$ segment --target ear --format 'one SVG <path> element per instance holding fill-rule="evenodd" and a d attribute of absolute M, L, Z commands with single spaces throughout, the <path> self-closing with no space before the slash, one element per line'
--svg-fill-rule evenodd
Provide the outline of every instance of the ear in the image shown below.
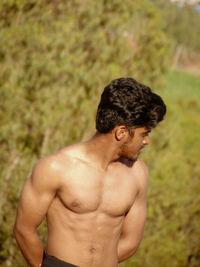
<path fill-rule="evenodd" d="M 117 141 L 121 141 L 123 139 L 127 137 L 127 132 L 128 134 L 127 128 L 124 126 L 119 126 L 115 128 L 115 137 Z"/>

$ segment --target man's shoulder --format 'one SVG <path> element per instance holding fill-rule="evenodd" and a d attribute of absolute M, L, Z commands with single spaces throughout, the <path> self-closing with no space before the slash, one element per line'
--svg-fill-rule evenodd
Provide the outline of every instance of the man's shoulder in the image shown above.
<path fill-rule="evenodd" d="M 39 180 L 40 182 L 46 180 L 47 176 L 49 181 L 51 177 L 55 176 L 55 172 L 59 173 L 58 172 L 60 169 L 60 164 L 58 156 L 59 155 L 53 154 L 46 156 L 39 160 L 35 165 L 33 169 L 31 177 L 33 182 Z"/>
<path fill-rule="evenodd" d="M 136 178 L 140 185 L 144 184 L 148 184 L 149 178 L 148 168 L 147 167 L 143 160 L 139 159 L 137 159 L 137 160 L 133 165 L 132 170 L 135 180 Z"/>
<path fill-rule="evenodd" d="M 76 145 L 71 145 L 63 148 L 59 150 L 40 159 L 35 166 L 35 168 L 33 169 L 42 170 L 48 172 L 56 171 L 56 172 L 61 170 L 69 165 L 73 165 L 77 163 L 78 157 L 77 157 L 80 152 L 80 145 L 78 144 L 74 144 Z"/>
<path fill-rule="evenodd" d="M 142 172 L 144 175 L 148 175 L 148 170 L 147 166 L 143 160 L 139 159 L 137 159 L 133 165 L 133 170 L 138 172 Z"/>
<path fill-rule="evenodd" d="M 52 154 L 46 156 L 39 160 L 34 167 L 32 172 L 31 177 L 30 176 L 33 185 L 40 186 L 44 185 L 49 187 L 53 186 L 55 188 L 59 188 L 63 183 L 63 176 L 64 178 L 68 170 L 69 170 L 74 167 L 72 166 L 77 166 L 76 161 L 74 155 L 74 149 L 67 147 L 66 147 Z"/>

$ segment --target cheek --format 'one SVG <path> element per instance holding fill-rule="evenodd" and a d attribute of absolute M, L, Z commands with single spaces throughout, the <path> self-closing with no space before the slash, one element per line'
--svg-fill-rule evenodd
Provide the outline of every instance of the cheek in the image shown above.
<path fill-rule="evenodd" d="M 129 146 L 129 150 L 132 154 L 133 153 L 137 152 L 140 147 L 141 147 L 140 144 L 136 143 L 133 144 Z"/>
<path fill-rule="evenodd" d="M 139 139 L 135 140 L 135 142 L 133 146 L 132 147 L 134 151 L 140 150 L 143 144 L 143 138 L 137 138 Z"/>

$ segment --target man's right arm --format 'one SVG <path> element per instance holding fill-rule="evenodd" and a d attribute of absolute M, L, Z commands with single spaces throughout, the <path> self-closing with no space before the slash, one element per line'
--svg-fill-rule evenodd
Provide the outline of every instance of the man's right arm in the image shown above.
<path fill-rule="evenodd" d="M 42 160 L 36 165 L 30 178 L 26 182 L 23 188 L 20 198 L 16 220 L 14 228 L 14 233 L 18 244 L 25 258 L 31 267 L 38 267 L 42 263 L 43 253 L 43 247 L 41 242 L 36 232 L 37 227 L 40 225 L 44 218 L 51 203 L 55 196 L 56 192 L 59 188 L 59 180 L 58 175 L 54 175 L 57 170 L 57 167 L 54 160 L 54 156 L 50 156 Z"/>

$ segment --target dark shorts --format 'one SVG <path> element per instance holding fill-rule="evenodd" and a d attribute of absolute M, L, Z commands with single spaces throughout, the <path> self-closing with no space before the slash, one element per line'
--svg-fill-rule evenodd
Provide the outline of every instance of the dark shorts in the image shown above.
<path fill-rule="evenodd" d="M 45 253 L 44 258 L 42 264 L 42 266 L 40 267 L 79 267 L 75 265 L 74 265 L 58 259 L 56 257 L 50 256 L 46 254 Z"/>

